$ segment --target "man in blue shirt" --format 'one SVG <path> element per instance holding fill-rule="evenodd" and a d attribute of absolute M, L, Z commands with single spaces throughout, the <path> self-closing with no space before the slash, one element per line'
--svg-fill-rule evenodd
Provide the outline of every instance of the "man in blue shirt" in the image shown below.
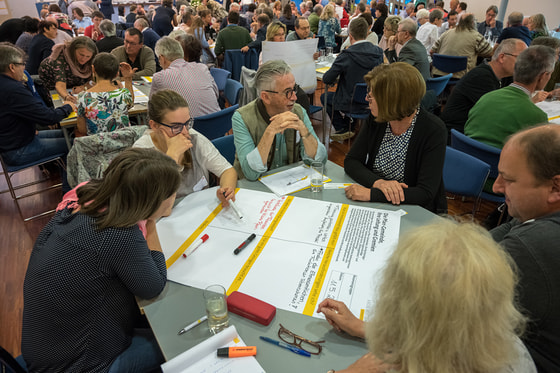
<path fill-rule="evenodd" d="M 15 166 L 26 164 L 52 155 L 69 152 L 61 130 L 36 131 L 36 125 L 52 125 L 66 118 L 71 112 L 76 110 L 74 104 L 67 101 L 61 107 L 56 109 L 48 108 L 23 85 L 25 63 L 23 51 L 10 45 L 0 45 L 0 94 L 3 98 L 0 102 L 0 151 L 4 160 L 7 164 Z"/>
<path fill-rule="evenodd" d="M 488 32 L 491 33 L 492 38 L 500 36 L 502 32 L 503 28 L 503 23 L 496 19 L 498 13 L 498 9 L 496 5 L 491 5 L 486 12 L 486 16 L 485 21 L 478 23 L 477 29 L 480 34 L 484 35 Z"/>
<path fill-rule="evenodd" d="M 530 32 L 528 28 L 522 25 L 524 17 L 522 13 L 518 12 L 512 12 L 508 17 L 508 27 L 504 29 L 500 35 L 494 48 L 497 48 L 497 45 L 503 40 L 510 38 L 517 38 L 522 40 L 529 46 L 532 40 Z"/>

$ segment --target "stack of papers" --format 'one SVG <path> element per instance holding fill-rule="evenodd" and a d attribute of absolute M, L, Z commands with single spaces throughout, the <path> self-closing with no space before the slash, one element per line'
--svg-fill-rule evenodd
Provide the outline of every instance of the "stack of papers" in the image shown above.
<path fill-rule="evenodd" d="M 305 165 L 299 165 L 301 166 L 294 167 L 284 171 L 279 172 L 259 178 L 259 180 L 273 192 L 277 195 L 281 196 L 296 192 L 310 187 L 311 180 L 310 175 L 311 171 L 309 166 Z M 323 174 L 323 182 L 331 181 L 332 180 Z"/>
<path fill-rule="evenodd" d="M 164 373 L 208 373 L 212 372 L 251 373 L 265 373 L 264 369 L 259 364 L 254 356 L 231 358 L 217 358 L 217 348 L 246 346 L 237 333 L 235 326 L 230 327 L 177 356 L 171 360 L 163 364 L 161 368 Z"/>

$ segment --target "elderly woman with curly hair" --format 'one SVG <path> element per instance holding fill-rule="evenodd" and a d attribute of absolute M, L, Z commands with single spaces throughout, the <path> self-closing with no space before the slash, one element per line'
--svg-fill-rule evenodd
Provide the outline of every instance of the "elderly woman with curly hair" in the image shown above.
<path fill-rule="evenodd" d="M 515 293 L 516 277 L 512 258 L 497 245 L 486 231 L 472 223 L 461 224 L 448 220 L 439 219 L 436 223 L 418 228 L 402 238 L 386 265 L 370 320 L 366 323 L 354 316 L 344 303 L 329 298 L 319 304 L 318 309 L 335 329 L 367 340 L 370 352 L 346 369 L 335 371 L 338 373 L 375 372 L 431 373 L 435 372 L 458 373 L 536 373 L 536 368 L 527 350 L 517 335 L 524 329 L 525 319 L 515 306 Z"/>
<path fill-rule="evenodd" d="M 446 145 L 446 129 L 444 123 L 437 117 L 421 108 L 420 103 L 426 91 L 424 79 L 417 69 L 407 63 L 397 62 L 389 65 L 381 65 L 376 67 L 364 77 L 368 87 L 367 98 L 371 114 L 365 125 L 361 129 L 344 162 L 345 172 L 357 182 L 346 188 L 346 196 L 353 200 L 391 203 L 395 205 L 404 204 L 412 204 L 419 205 L 435 213 L 444 213 L 448 210 L 442 176 Z"/>

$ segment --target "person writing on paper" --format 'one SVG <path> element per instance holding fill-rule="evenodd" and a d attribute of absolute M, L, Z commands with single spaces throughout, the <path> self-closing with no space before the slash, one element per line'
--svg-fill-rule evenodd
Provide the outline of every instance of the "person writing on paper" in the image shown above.
<path fill-rule="evenodd" d="M 327 162 L 327 153 L 324 145 L 320 143 L 307 114 L 300 105 L 296 103 L 298 86 L 289 66 L 283 61 L 277 60 L 267 62 L 260 66 L 255 76 L 255 84 L 259 97 L 235 112 L 232 118 L 232 122 L 236 152 L 236 157 L 234 166 L 240 178 L 244 177 L 250 180 L 256 180 L 267 171 L 303 160 L 308 162 L 315 161 Z"/>
<path fill-rule="evenodd" d="M 150 328 L 141 328 L 142 320 L 135 297 L 150 299 L 157 296 L 164 288 L 167 278 L 165 259 L 159 240 L 155 222 L 171 210 L 180 181 L 180 176 L 175 162 L 157 151 L 145 149 L 128 149 L 117 156 L 105 171 L 102 179 L 93 180 L 77 188 L 77 201 L 59 205 L 59 210 L 41 232 L 32 251 L 24 283 L 24 304 L 22 330 L 22 354 L 30 372 L 44 371 L 69 372 L 108 372 L 151 371 L 164 361 Z M 137 223 L 146 219 L 145 237 Z"/>
<path fill-rule="evenodd" d="M 216 193 L 219 200 L 227 207 L 230 199 L 235 201 L 235 190 L 237 182 L 237 172 L 206 137 L 192 128 L 193 122 L 186 100 L 177 92 L 170 90 L 160 90 L 152 95 L 148 103 L 148 113 L 150 129 L 145 132 L 142 137 L 135 142 L 134 147 L 154 148 L 174 159 L 181 169 L 181 184 L 177 192 L 177 197 L 183 197 L 191 193 L 208 188 L 210 181 L 210 172 L 219 178 L 219 187 Z"/>
<path fill-rule="evenodd" d="M 437 117 L 421 108 L 420 103 L 426 91 L 424 80 L 418 70 L 411 65 L 403 62 L 398 62 L 390 65 L 381 65 L 376 67 L 364 77 L 368 87 L 367 99 L 372 114 L 360 131 L 344 161 L 345 172 L 358 183 L 345 188 L 346 196 L 353 200 L 391 203 L 395 205 L 406 204 L 414 204 L 419 205 L 435 213 L 446 213 L 447 205 L 442 175 L 446 146 L 446 129 L 444 123 Z"/>
<path fill-rule="evenodd" d="M 488 232 L 473 224 L 441 219 L 436 223 L 416 229 L 401 239 L 395 251 L 388 260 L 371 314 L 372 318 L 367 322 L 361 321 L 352 314 L 344 303 L 331 299 L 326 299 L 318 305 L 318 309 L 335 329 L 367 340 L 370 352 L 346 369 L 336 369 L 336 373 L 369 372 L 436 372 L 459 373 L 475 372 L 502 373 L 536 373 L 536 368 L 526 348 L 518 337 L 524 326 L 526 320 L 516 308 L 515 301 L 516 276 L 510 256 L 493 241 Z"/>
<path fill-rule="evenodd" d="M 82 135 L 90 135 L 102 132 L 109 132 L 126 127 L 130 126 L 128 111 L 134 104 L 134 95 L 132 85 L 132 78 L 133 72 L 131 66 L 125 63 L 120 64 L 115 56 L 109 53 L 100 53 L 94 58 L 92 69 L 94 79 L 96 83 L 92 88 L 87 91 L 82 92 L 78 95 L 77 114 L 77 126 L 78 132 Z M 120 69 L 124 83 L 124 88 L 115 82 Z"/>

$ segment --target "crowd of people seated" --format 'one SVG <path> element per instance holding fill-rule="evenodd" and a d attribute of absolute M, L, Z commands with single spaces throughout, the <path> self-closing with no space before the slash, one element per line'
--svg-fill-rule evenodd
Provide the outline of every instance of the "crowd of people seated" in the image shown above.
<path fill-rule="evenodd" d="M 557 275 L 560 201 L 560 127 L 550 124 L 539 102 L 560 96 L 560 38 L 554 37 L 542 12 L 527 16 L 514 9 L 503 10 L 490 3 L 478 23 L 467 2 L 416 0 L 398 9 L 382 0 L 353 4 L 344 0 L 302 1 L 300 10 L 293 1 L 259 1 L 251 5 L 207 0 L 196 6 L 186 1 L 163 0 L 159 6 L 134 4 L 117 18 L 110 0 L 62 0 L 40 11 L 40 18 L 28 16 L 6 20 L 0 27 L 0 154 L 9 165 L 27 164 L 54 154 L 66 154 L 69 146 L 57 124 L 76 112 L 75 137 L 117 131 L 135 124 L 128 114 L 134 103 L 134 85 L 150 81 L 146 132 L 108 166 L 103 177 L 70 189 L 62 172 L 65 203 L 39 236 L 31 257 L 25 282 L 22 351 L 29 370 L 117 371 L 135 364 L 149 370 L 164 361 L 150 330 L 137 331 L 134 296 L 151 297 L 160 293 L 166 280 L 165 264 L 154 221 L 169 214 L 175 199 L 217 185 L 216 198 L 226 207 L 234 199 L 238 178 L 253 181 L 273 169 L 299 162 L 327 162 L 327 148 L 318 137 L 308 114 L 309 100 L 293 74 L 290 56 L 262 63 L 263 42 L 292 43 L 318 38 L 320 46 L 338 53 L 321 79 L 338 87 L 320 97 L 332 126 L 331 141 L 354 139 L 344 161 L 344 171 L 356 182 L 343 189 L 347 200 L 418 205 L 436 214 L 447 214 L 443 167 L 451 128 L 502 151 L 493 191 L 505 197 L 509 220 L 489 233 L 473 225 L 445 221 L 421 228 L 401 241 L 386 266 L 373 318 L 366 322 L 353 316 L 342 302 L 326 298 L 317 308 L 337 331 L 366 339 L 371 352 L 341 372 L 560 372 L 560 280 Z M 193 128 L 194 118 L 218 112 L 223 99 L 209 68 L 222 66 L 227 49 L 260 54 L 259 66 L 254 73 L 255 98 L 236 109 L 231 121 L 236 153 L 231 165 L 206 137 Z M 431 79 L 448 74 L 432 64 L 434 54 L 466 57 L 466 69 L 453 72 L 454 85 L 438 98 L 427 87 Z M 75 302 L 81 289 L 93 300 L 102 296 L 106 287 L 111 289 L 108 303 L 88 304 Z M 354 104 L 353 95 L 358 82 L 367 85 L 366 104 Z M 68 307 L 69 316 L 61 336 L 58 303 Z M 359 127 L 348 111 L 355 106 L 368 117 Z M 139 265 L 130 270 L 123 266 L 122 255 L 135 256 Z M 60 272 L 45 271 L 45 263 L 59 262 Z M 83 333 L 82 315 L 89 315 L 87 336 Z M 87 253 L 81 259 L 67 253 L 74 249 Z M 103 273 L 97 281 L 86 278 L 89 272 Z M 63 104 L 54 107 L 50 94 L 58 96 Z M 43 299 L 57 293 L 59 303 Z M 98 259 L 99 268 L 87 258 Z"/>

